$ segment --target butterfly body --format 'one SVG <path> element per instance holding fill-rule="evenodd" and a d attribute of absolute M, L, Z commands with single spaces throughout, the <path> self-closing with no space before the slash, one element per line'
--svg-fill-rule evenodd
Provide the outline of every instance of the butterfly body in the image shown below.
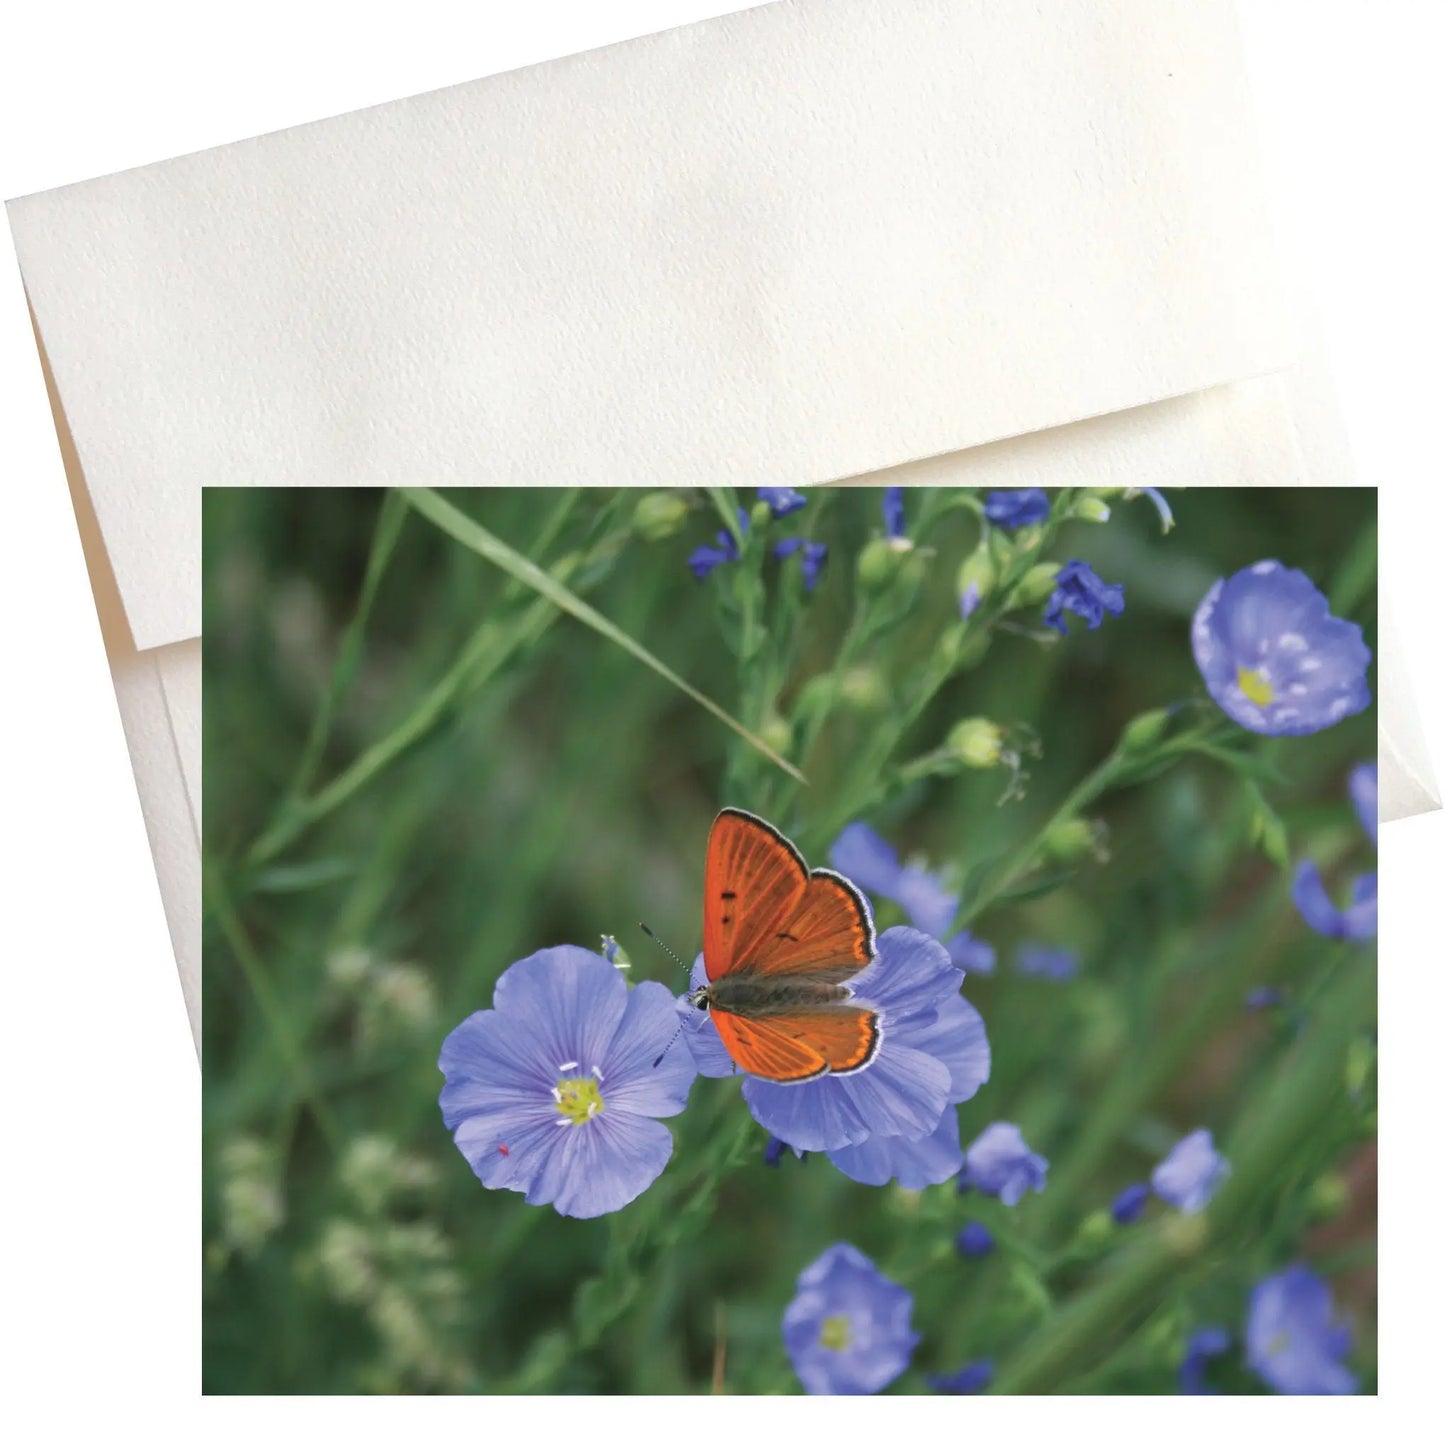
<path fill-rule="evenodd" d="M 856 1000 L 847 982 L 862 973 L 875 958 L 874 933 L 868 904 L 856 887 L 832 870 L 810 870 L 796 848 L 769 823 L 743 810 L 725 809 L 715 820 L 709 840 L 704 899 L 704 966 L 709 984 L 688 996 L 693 1006 L 710 1014 L 721 1039 L 736 1064 L 750 1074 L 783 1084 L 860 1071 L 875 1058 L 882 1037 L 876 1013 Z"/>

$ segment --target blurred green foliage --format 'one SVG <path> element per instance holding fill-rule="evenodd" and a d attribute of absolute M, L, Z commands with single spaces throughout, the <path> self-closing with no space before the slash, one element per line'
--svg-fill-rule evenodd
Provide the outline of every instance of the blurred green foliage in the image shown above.
<path fill-rule="evenodd" d="M 1042 861 L 1009 868 L 1139 714 L 1203 694 L 1188 642 L 1192 610 L 1214 579 L 1267 556 L 1304 569 L 1375 646 L 1375 495 L 1369 491 L 1216 489 L 1170 493 L 1178 527 L 1165 537 L 1149 504 L 1115 502 L 1108 524 L 1067 523 L 1027 560 L 1083 557 L 1127 591 L 1123 617 L 1046 642 L 1035 604 L 991 617 L 991 641 L 963 651 L 955 579 L 980 538 L 977 516 L 943 491 L 909 490 L 912 551 L 882 549 L 878 489 L 818 489 L 772 535 L 807 532 L 830 547 L 816 593 L 757 546 L 759 601 L 729 601 L 718 573 L 699 584 L 685 559 L 736 507 L 734 494 L 522 489 L 447 492 L 447 501 L 560 582 L 804 770 L 801 786 L 653 670 L 430 522 L 398 494 L 330 489 L 208 490 L 205 499 L 204 1377 L 207 1392 L 796 1392 L 778 1331 L 797 1273 L 835 1240 L 850 1240 L 914 1293 L 921 1344 L 899 1392 L 978 1356 L 997 1360 L 1000 1390 L 1170 1392 L 1188 1331 L 1206 1322 L 1240 1332 L 1249 1285 L 1301 1255 L 1330 1278 L 1357 1331 L 1352 1367 L 1374 1389 L 1373 956 L 1313 936 L 1288 900 L 1291 864 L 1307 853 L 1332 871 L 1370 860 L 1344 790 L 1349 768 L 1375 755 L 1372 713 L 1305 739 L 1239 744 L 1237 768 L 1193 755 L 1088 800 Z M 643 918 L 684 955 L 697 947 L 706 830 L 723 802 L 739 799 L 795 836 L 816 865 L 846 819 L 865 818 L 901 851 L 945 872 L 1001 958 L 998 974 L 965 981 L 993 1044 L 993 1078 L 961 1111 L 965 1144 L 995 1117 L 1017 1123 L 1051 1162 L 1048 1189 L 1012 1210 L 944 1184 L 920 1194 L 855 1185 L 820 1156 L 770 1169 L 732 1081 L 696 1083 L 667 1174 L 620 1214 L 580 1223 L 480 1186 L 452 1144 L 437 1109 L 439 1046 L 514 960 L 547 945 L 621 939 L 637 978 L 683 986 L 682 973 L 634 931 Z M 1125 1231 L 1099 1214 L 1193 1126 L 1211 1127 L 1236 1172 L 1203 1218 L 1152 1213 Z M 1026 782 L 940 758 L 951 729 L 970 716 L 995 721 L 1021 756 Z M 1063 985 L 1018 977 L 1009 956 L 1026 939 L 1077 950 L 1082 975 Z M 1000 1248 L 981 1264 L 958 1259 L 951 1239 L 969 1217 L 991 1225 Z M 1260 1390 L 1235 1348 L 1209 1374 L 1222 1390 Z M 954 659 L 911 720 L 898 714 L 945 648 Z M 1278 1010 L 1246 1011 L 1245 992 L 1267 982 L 1288 996 Z M 860 645 L 858 555 L 877 632 Z"/>

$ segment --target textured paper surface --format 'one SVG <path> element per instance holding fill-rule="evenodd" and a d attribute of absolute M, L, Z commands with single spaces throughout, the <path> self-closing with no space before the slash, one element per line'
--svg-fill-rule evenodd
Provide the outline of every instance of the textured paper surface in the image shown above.
<path fill-rule="evenodd" d="M 813 482 L 984 443 L 1248 376 L 1287 362 L 1232 13 L 1226 0 L 1160 6 L 1155 0 L 795 0 L 12 202 L 10 216 L 24 277 L 80 453 L 136 642 L 140 648 L 199 636 L 199 484 Z"/>

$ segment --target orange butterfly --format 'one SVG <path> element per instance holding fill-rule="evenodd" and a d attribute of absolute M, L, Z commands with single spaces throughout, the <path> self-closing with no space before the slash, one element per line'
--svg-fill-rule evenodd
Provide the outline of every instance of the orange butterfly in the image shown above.
<path fill-rule="evenodd" d="M 694 1008 L 709 1011 L 720 1038 L 738 1067 L 750 1074 L 779 1083 L 803 1082 L 830 1073 L 852 1073 L 869 1065 L 877 1054 L 881 1036 L 877 1012 L 852 1002 L 843 982 L 859 975 L 876 957 L 873 923 L 866 899 L 850 881 L 829 869 L 810 870 L 796 847 L 764 819 L 731 807 L 715 817 L 708 844 L 704 899 L 703 959 L 708 985 L 688 995 Z"/>

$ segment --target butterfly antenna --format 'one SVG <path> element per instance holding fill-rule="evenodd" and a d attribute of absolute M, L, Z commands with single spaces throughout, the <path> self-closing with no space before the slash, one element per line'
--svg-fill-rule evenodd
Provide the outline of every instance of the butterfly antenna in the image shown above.
<path fill-rule="evenodd" d="M 690 1025 L 695 1011 L 691 1009 L 680 1022 L 677 1029 L 664 1049 L 653 1062 L 652 1067 L 658 1067 L 686 1028 Z M 643 922 L 639 922 L 639 928 L 665 951 L 681 967 L 688 972 L 691 981 L 691 968 Z"/>
<path fill-rule="evenodd" d="M 639 922 L 640 930 L 655 942 L 677 963 L 691 975 L 691 968 L 664 943 L 645 923 Z"/>

